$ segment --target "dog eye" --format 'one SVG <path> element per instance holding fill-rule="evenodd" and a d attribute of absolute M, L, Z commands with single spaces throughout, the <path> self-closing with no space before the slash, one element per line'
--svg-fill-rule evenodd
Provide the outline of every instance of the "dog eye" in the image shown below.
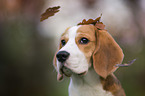
<path fill-rule="evenodd" d="M 61 40 L 62 47 L 63 46 L 67 43 L 66 42 L 65 40 Z"/>
<path fill-rule="evenodd" d="M 86 38 L 84 37 L 80 39 L 79 42 L 81 44 L 86 44 L 90 41 Z"/>

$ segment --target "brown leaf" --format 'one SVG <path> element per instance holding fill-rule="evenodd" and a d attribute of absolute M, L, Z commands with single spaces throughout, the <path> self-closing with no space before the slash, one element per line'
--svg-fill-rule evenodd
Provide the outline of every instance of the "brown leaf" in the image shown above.
<path fill-rule="evenodd" d="M 82 19 L 84 20 L 77 25 L 80 25 L 91 24 L 95 25 L 98 21 L 99 23 L 99 21 L 101 17 L 96 18 L 98 19 L 92 20 L 94 19 L 89 19 L 87 22 L 86 19 Z"/>
<path fill-rule="evenodd" d="M 49 17 L 54 16 L 52 15 L 56 15 L 54 14 L 60 11 L 58 10 L 60 7 L 61 6 L 57 6 L 55 7 L 49 7 L 41 16 L 40 21 L 42 21 L 48 18 Z"/>
<path fill-rule="evenodd" d="M 105 27 L 105 25 L 101 22 L 100 21 L 102 14 L 101 15 L 101 16 L 95 19 L 96 20 L 90 19 L 86 21 L 86 19 L 83 19 L 83 21 L 79 23 L 78 24 L 78 25 L 82 25 L 91 24 L 95 25 L 98 30 L 103 30 Z"/>

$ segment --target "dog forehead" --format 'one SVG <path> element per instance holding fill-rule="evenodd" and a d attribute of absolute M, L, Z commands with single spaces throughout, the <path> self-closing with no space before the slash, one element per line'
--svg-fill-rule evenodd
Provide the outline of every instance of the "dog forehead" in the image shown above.
<path fill-rule="evenodd" d="M 82 26 L 78 28 L 77 33 L 89 34 L 93 34 L 95 29 L 96 28 L 92 25 L 80 25 Z"/>
<path fill-rule="evenodd" d="M 69 38 L 70 36 L 73 37 L 70 35 L 74 35 L 72 36 L 76 35 L 77 31 L 80 26 L 74 26 L 72 27 L 68 27 L 65 31 L 61 36 L 61 37 L 65 37 Z"/>
<path fill-rule="evenodd" d="M 74 37 L 75 36 L 76 38 L 77 34 L 78 33 L 91 35 L 95 35 L 94 34 L 95 27 L 92 25 L 80 25 L 78 26 L 68 27 L 62 35 L 63 38 L 63 36 L 68 37 L 68 38 L 73 36 Z"/>

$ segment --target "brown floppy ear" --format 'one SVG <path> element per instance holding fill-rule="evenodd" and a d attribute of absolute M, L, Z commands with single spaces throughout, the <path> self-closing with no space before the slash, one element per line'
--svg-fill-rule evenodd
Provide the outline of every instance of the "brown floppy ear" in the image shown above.
<path fill-rule="evenodd" d="M 57 72 L 57 80 L 60 81 L 63 79 L 63 74 L 61 74 L 59 73 L 59 69 L 57 67 L 56 55 L 60 48 L 62 47 L 61 44 L 60 44 L 57 51 L 56 52 L 53 59 L 53 64 Z"/>
<path fill-rule="evenodd" d="M 97 73 L 102 77 L 105 78 L 110 74 L 115 71 L 118 67 L 115 67 L 116 64 L 121 64 L 122 61 L 124 56 L 122 49 L 120 47 L 109 33 L 105 30 L 96 30 L 96 39 L 97 41 L 96 48 L 93 55 L 93 65 L 96 72 Z"/>

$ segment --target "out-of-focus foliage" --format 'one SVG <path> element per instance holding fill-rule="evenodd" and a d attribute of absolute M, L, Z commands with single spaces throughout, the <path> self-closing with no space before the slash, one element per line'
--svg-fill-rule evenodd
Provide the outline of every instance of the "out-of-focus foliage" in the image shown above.
<path fill-rule="evenodd" d="M 63 96 L 67 96 L 68 92 L 67 90 L 69 83 L 69 79 L 66 79 L 62 82 L 57 82 L 56 77 L 56 73 L 54 68 L 52 64 L 54 54 L 57 49 L 57 45 L 56 44 L 60 35 L 65 28 L 73 25 L 77 25 L 77 23 L 86 18 L 97 18 L 102 12 L 102 17 L 101 21 L 106 25 L 106 29 L 110 32 L 122 48 L 124 52 L 125 56 L 123 62 L 127 62 L 135 58 L 137 59 L 132 66 L 118 69 L 115 73 L 118 78 L 121 82 L 127 96 L 145 96 L 145 88 L 145 38 L 145 1 L 143 0 L 0 0 L 0 96 Z M 51 18 L 40 23 L 40 17 L 42 13 L 47 7 L 52 6 L 61 6 L 60 12 Z"/>

